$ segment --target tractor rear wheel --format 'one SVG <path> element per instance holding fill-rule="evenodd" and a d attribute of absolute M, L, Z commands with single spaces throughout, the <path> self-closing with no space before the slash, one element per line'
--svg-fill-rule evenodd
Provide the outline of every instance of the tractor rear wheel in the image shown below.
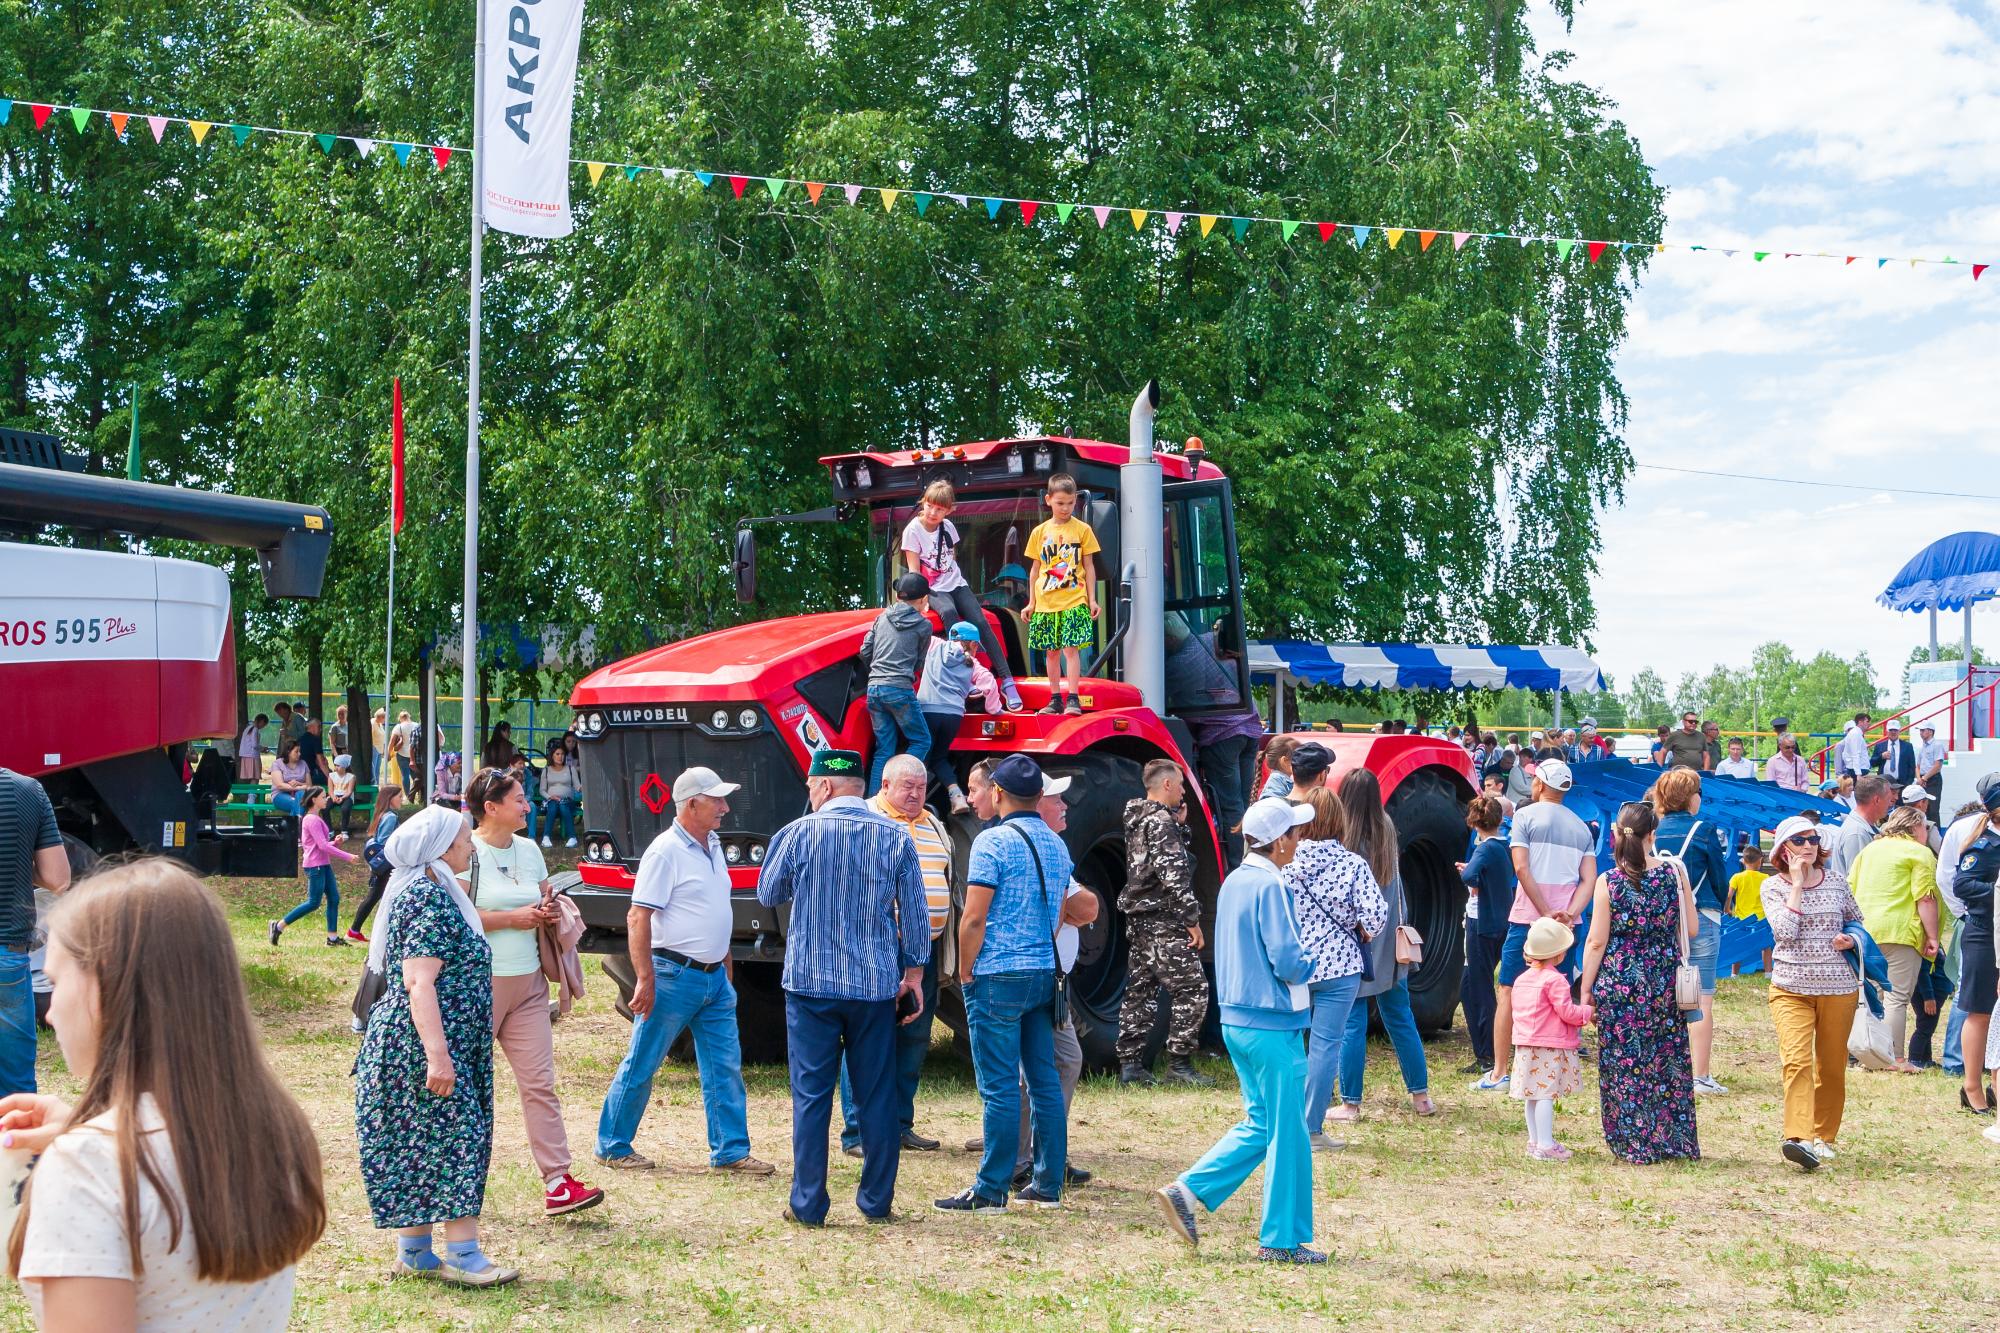
<path fill-rule="evenodd" d="M 1409 975 L 1410 1002 L 1419 1032 L 1427 1036 L 1450 1029 L 1458 1003 L 1464 959 L 1463 926 L 1466 891 L 1455 869 L 1469 837 L 1465 821 L 1466 801 L 1449 771 L 1426 767 L 1401 781 L 1385 806 L 1397 830 L 1407 918 L 1423 938 L 1423 962 Z"/>

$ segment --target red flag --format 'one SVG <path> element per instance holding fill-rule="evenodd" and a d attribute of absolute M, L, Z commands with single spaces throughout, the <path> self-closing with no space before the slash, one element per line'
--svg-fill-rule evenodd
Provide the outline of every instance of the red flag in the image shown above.
<path fill-rule="evenodd" d="M 1598 241 L 1587 242 L 1588 261 L 1593 264 L 1597 262 L 1609 243 Z"/>
<path fill-rule="evenodd" d="M 1020 200 L 1019 204 L 1023 225 L 1032 225 L 1036 212 L 1040 205 L 1038 201 L 1026 200 Z"/>
<path fill-rule="evenodd" d="M 392 400 L 393 408 L 392 433 L 392 533 L 399 533 L 404 522 L 404 444 L 405 440 L 402 393 L 399 376 L 393 380 Z"/>
<path fill-rule="evenodd" d="M 1329 242 L 1338 228 L 1338 223 L 1320 222 L 1317 225 L 1319 236 L 1323 243 Z"/>
<path fill-rule="evenodd" d="M 1982 263 L 1973 265 L 1973 277 L 1976 282 L 1981 274 L 1990 265 Z"/>

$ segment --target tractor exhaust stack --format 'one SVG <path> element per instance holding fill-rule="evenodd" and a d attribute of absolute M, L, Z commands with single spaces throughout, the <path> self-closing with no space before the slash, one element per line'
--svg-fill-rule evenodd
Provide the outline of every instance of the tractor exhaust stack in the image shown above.
<path fill-rule="evenodd" d="M 1129 457 L 1120 470 L 1121 532 L 1124 566 L 1120 577 L 1131 589 L 1130 618 L 1123 642 L 1125 681 L 1139 689 L 1145 706 L 1164 717 L 1166 712 L 1165 671 L 1163 475 L 1154 451 L 1154 416 L 1161 397 L 1157 380 L 1149 380 L 1133 401 L 1129 416 Z"/>

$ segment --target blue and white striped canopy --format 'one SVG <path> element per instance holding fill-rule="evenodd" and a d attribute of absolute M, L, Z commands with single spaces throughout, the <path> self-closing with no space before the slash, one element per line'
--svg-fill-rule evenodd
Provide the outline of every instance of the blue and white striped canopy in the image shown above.
<path fill-rule="evenodd" d="M 1285 640 L 1251 643 L 1250 664 L 1253 676 L 1275 676 L 1286 673 L 1310 683 L 1355 688 L 1404 689 L 1489 689 L 1512 688 L 1547 691 L 1600 692 L 1605 687 L 1599 666 L 1579 649 L 1551 646 L 1479 645 L 1426 645 L 1391 643 L 1355 643 L 1323 644 Z"/>

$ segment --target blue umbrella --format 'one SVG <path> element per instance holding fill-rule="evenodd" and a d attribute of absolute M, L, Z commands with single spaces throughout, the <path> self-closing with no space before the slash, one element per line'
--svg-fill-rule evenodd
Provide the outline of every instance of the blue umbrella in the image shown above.
<path fill-rule="evenodd" d="M 2000 535 L 1982 532 L 1961 532 L 1937 540 L 1910 559 L 1878 597 L 1880 604 L 1897 611 L 1960 610 L 2000 595 Z"/>

